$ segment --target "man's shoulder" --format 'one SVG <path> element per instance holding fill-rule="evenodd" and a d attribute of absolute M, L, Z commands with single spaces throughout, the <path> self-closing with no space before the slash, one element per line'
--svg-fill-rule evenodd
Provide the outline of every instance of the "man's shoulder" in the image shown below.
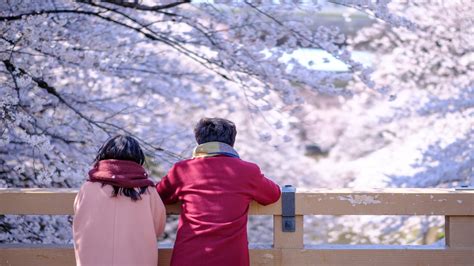
<path fill-rule="evenodd" d="M 175 163 L 174 164 L 171 169 L 171 171 L 175 170 L 173 171 L 187 170 L 187 168 L 189 168 L 193 162 L 193 159 L 186 159 L 179 161 Z"/>
<path fill-rule="evenodd" d="M 210 157 L 213 159 L 209 160 L 207 159 L 209 158 L 198 158 L 186 159 L 178 162 L 174 164 L 174 167 L 179 168 L 184 168 L 192 166 L 194 164 L 213 163 L 238 165 L 236 166 L 257 171 L 261 171 L 258 165 L 252 162 L 246 161 L 239 158 L 230 157 L 224 156 L 221 157 Z"/>
<path fill-rule="evenodd" d="M 234 159 L 236 168 L 243 170 L 250 174 L 257 174 L 257 175 L 261 173 L 260 167 L 255 163 L 247 161 L 241 159 L 233 158 Z"/>
<path fill-rule="evenodd" d="M 240 164 L 243 166 L 254 169 L 260 171 L 260 170 L 259 166 L 255 163 L 247 161 L 240 159 L 239 160 Z"/>
<path fill-rule="evenodd" d="M 174 167 L 184 166 L 187 165 L 195 159 L 189 158 L 191 159 L 186 159 L 179 161 L 174 164 Z"/>

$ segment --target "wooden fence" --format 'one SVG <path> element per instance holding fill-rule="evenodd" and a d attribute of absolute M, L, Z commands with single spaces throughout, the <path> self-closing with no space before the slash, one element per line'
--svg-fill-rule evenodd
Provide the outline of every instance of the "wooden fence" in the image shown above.
<path fill-rule="evenodd" d="M 295 232 L 282 232 L 282 200 L 269 206 L 261 206 L 252 202 L 250 208 L 250 215 L 272 215 L 274 223 L 273 230 L 273 244 L 254 246 L 250 246 L 251 265 L 444 265 L 474 265 L 474 191 L 470 190 L 457 191 L 453 189 L 375 189 L 360 191 L 345 189 L 330 190 L 326 189 L 298 190 L 294 195 L 295 199 L 294 218 Z M 440 247 L 424 246 L 322 245 L 318 246 L 303 245 L 303 219 L 305 215 L 440 215 L 445 217 L 445 225 L 446 245 Z M 0 189 L 0 214 L 37 214 L 68 215 L 73 214 L 73 201 L 77 191 L 72 189 Z M 72 245 L 50 245 L 0 244 L 0 265 L 75 265 Z M 159 265 L 169 265 L 172 247 L 159 247 Z M 169 205 L 166 212 L 171 215 L 179 214 L 181 208 L 177 205 Z"/>

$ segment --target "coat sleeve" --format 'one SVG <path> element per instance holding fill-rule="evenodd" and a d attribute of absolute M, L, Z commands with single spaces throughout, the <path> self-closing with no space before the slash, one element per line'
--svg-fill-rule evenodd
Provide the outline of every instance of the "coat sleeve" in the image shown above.
<path fill-rule="evenodd" d="M 274 182 L 263 175 L 258 167 L 258 172 L 254 181 L 253 199 L 257 202 L 262 205 L 267 205 L 271 204 L 279 200 L 281 194 L 280 187 Z"/>
<path fill-rule="evenodd" d="M 166 210 L 164 205 L 157 192 L 154 189 L 150 191 L 151 197 L 150 196 L 151 202 L 152 213 L 156 236 L 157 238 L 161 236 L 161 235 L 164 231 L 166 220 Z"/>
<path fill-rule="evenodd" d="M 173 166 L 170 170 L 167 175 L 163 177 L 159 183 L 156 186 L 157 191 L 163 202 L 163 203 L 168 204 L 176 203 L 178 200 L 178 194 L 180 189 L 178 179 L 176 172 L 176 166 Z"/>
<path fill-rule="evenodd" d="M 81 186 L 81 187 L 75 198 L 73 206 L 74 213 L 75 215 L 82 201 L 83 195 L 83 187 L 85 186 Z"/>

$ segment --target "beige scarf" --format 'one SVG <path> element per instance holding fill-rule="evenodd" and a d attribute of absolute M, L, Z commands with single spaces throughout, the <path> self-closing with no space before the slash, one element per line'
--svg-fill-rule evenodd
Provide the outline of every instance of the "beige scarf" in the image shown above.
<path fill-rule="evenodd" d="M 225 143 L 219 142 L 209 142 L 198 145 L 195 149 L 194 149 L 192 158 L 202 158 L 211 157 L 215 156 L 222 155 L 239 158 L 238 154 L 233 147 Z"/>

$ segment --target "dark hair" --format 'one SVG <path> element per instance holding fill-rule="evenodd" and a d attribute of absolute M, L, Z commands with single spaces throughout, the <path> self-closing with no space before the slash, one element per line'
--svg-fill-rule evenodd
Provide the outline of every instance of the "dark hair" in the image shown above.
<path fill-rule="evenodd" d="M 95 163 L 102 160 L 112 159 L 121 160 L 132 161 L 142 165 L 145 163 L 145 156 L 137 140 L 130 136 L 124 135 L 116 135 L 105 142 L 99 150 L 94 162 Z M 117 186 L 113 186 L 112 198 L 120 194 L 130 198 L 134 201 L 141 199 L 141 195 L 145 193 L 148 187 L 140 187 L 138 191 L 134 188 L 122 188 Z"/>
<path fill-rule="evenodd" d="M 221 118 L 203 118 L 195 125 L 194 132 L 197 143 L 199 144 L 216 141 L 217 142 L 222 142 L 232 146 L 234 145 L 237 132 L 234 122 Z"/>
<path fill-rule="evenodd" d="M 97 161 L 111 159 L 132 161 L 137 163 L 143 165 L 145 161 L 145 156 L 137 140 L 130 136 L 124 135 L 116 135 L 105 142 L 99 150 L 94 162 L 99 162 Z"/>

